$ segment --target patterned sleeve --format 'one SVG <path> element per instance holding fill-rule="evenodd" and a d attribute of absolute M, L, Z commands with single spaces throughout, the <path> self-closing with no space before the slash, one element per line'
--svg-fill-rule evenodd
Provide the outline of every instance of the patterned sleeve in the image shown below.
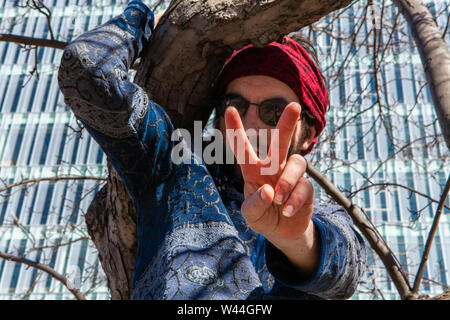
<path fill-rule="evenodd" d="M 128 69 L 142 52 L 152 32 L 154 17 L 150 9 L 140 1 L 131 1 L 122 14 L 83 34 L 68 45 L 64 51 L 59 70 L 58 81 L 66 103 L 102 148 L 114 167 L 118 171 L 131 195 L 136 197 L 139 192 L 145 192 L 144 187 L 150 187 L 154 181 L 163 181 L 171 171 L 171 163 L 168 159 L 172 145 L 170 139 L 173 127 L 169 118 L 162 108 L 149 100 L 143 89 L 130 81 L 128 77 Z M 142 172 L 150 173 L 143 176 Z"/>
<path fill-rule="evenodd" d="M 307 279 L 297 272 L 284 254 L 269 243 L 267 243 L 266 256 L 269 270 L 276 279 L 283 285 L 326 299 L 343 299 L 350 298 L 356 290 L 358 283 L 366 269 L 366 254 L 364 240 L 354 228 L 350 217 L 343 208 L 335 205 L 327 205 L 316 202 L 312 219 L 320 233 L 321 255 L 318 268 L 313 278 Z"/>

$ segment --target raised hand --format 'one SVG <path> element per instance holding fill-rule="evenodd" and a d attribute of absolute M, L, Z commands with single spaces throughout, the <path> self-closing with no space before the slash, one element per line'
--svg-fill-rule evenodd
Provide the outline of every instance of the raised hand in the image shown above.
<path fill-rule="evenodd" d="M 241 169 L 244 182 L 244 192 L 245 200 L 242 205 L 241 211 L 248 224 L 254 231 L 263 235 L 273 244 L 285 253 L 292 262 L 303 269 L 310 271 L 314 268 L 315 260 L 310 254 L 315 252 L 305 252 L 314 247 L 314 226 L 311 220 L 313 209 L 313 198 L 314 194 L 311 182 L 303 176 L 306 169 L 306 161 L 301 155 L 295 154 L 287 158 L 292 136 L 301 113 L 301 106 L 294 102 L 286 106 L 271 138 L 269 150 L 265 159 L 259 158 L 249 140 L 245 131 L 238 111 L 232 107 L 226 108 L 225 119 L 228 140 Z M 305 259 L 314 261 L 305 264 Z"/>

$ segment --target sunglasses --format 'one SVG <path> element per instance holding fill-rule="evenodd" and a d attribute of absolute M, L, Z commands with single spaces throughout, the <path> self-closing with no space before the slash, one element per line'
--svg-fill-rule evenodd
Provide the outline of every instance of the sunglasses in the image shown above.
<path fill-rule="evenodd" d="M 277 124 L 285 108 L 289 103 L 288 101 L 282 98 L 274 98 L 265 100 L 258 104 L 250 102 L 241 96 L 236 94 L 226 94 L 219 98 L 217 111 L 220 116 L 224 116 L 227 107 L 232 106 L 237 109 L 241 117 L 244 117 L 250 105 L 254 105 L 258 107 L 258 115 L 261 121 L 267 125 L 275 127 Z M 310 126 L 314 126 L 314 117 L 307 108 L 302 108 L 301 118 L 305 120 Z"/>

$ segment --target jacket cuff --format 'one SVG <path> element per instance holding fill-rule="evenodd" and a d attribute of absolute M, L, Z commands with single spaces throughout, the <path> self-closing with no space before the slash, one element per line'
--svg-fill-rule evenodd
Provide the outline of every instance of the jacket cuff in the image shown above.
<path fill-rule="evenodd" d="M 301 272 L 292 264 L 283 252 L 266 240 L 266 260 L 269 272 L 273 275 L 276 280 L 285 286 L 297 289 L 304 292 L 313 293 L 311 290 L 317 291 L 317 287 L 321 281 L 320 277 L 323 272 L 325 257 L 330 254 L 327 249 L 327 241 L 322 241 L 325 237 L 325 233 L 324 227 L 320 221 L 317 221 L 313 216 L 312 220 L 319 231 L 320 251 L 320 260 L 316 271 L 313 276 L 308 275 Z"/>

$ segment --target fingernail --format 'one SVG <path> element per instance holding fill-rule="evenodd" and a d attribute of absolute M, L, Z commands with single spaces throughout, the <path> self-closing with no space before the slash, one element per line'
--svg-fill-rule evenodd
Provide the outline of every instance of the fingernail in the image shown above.
<path fill-rule="evenodd" d="M 282 210 L 282 214 L 286 217 L 291 217 L 293 213 L 294 209 L 292 205 L 288 205 Z"/>
<path fill-rule="evenodd" d="M 274 199 L 274 203 L 278 205 L 281 205 L 283 201 L 284 196 L 283 195 L 281 192 L 277 192 Z"/>
<path fill-rule="evenodd" d="M 268 200 L 265 194 L 264 189 L 264 188 L 260 190 L 260 196 L 261 200 L 263 200 L 265 202 Z"/>

